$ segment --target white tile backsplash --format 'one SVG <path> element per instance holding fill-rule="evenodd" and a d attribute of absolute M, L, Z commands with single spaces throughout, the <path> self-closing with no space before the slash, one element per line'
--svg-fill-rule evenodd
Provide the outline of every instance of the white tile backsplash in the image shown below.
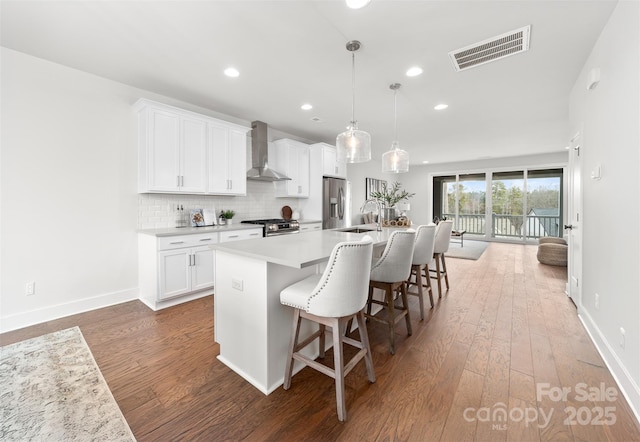
<path fill-rule="evenodd" d="M 175 227 L 175 208 L 178 204 L 184 207 L 184 213 L 188 216 L 190 210 L 197 208 L 215 210 L 218 215 L 221 210 L 234 210 L 236 214 L 233 221 L 238 222 L 246 219 L 281 218 L 281 208 L 286 205 L 290 206 L 294 211 L 299 210 L 299 200 L 295 198 L 275 198 L 275 183 L 254 181 L 247 181 L 247 196 L 191 195 L 159 194 L 139 194 L 138 229 Z"/>

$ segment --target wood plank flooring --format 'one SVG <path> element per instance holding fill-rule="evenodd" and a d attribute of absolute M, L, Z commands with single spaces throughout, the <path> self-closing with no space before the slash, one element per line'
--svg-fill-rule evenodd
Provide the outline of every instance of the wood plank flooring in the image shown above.
<path fill-rule="evenodd" d="M 618 388 L 579 321 L 574 306 L 564 293 L 566 269 L 538 264 L 535 246 L 492 243 L 479 261 L 447 259 L 451 289 L 437 300 L 436 307 L 425 312 L 425 321 L 419 321 L 418 299 L 410 297 L 413 336 L 407 337 L 404 323 L 397 324 L 396 355 L 389 355 L 386 326 L 371 321 L 368 326 L 377 381 L 370 385 L 362 362 L 346 378 L 347 423 L 337 421 L 333 380 L 307 367 L 293 378 L 291 390 L 279 389 L 266 397 L 216 359 L 219 349 L 213 340 L 213 300 L 211 296 L 154 313 L 137 300 L 0 335 L 2 345 L 79 325 L 106 380 L 138 441 L 206 441 L 229 440 L 270 441 L 370 441 L 393 440 L 426 441 L 535 441 L 558 440 L 591 441 L 640 441 L 640 427 L 620 392 L 615 401 L 585 401 L 575 392 L 577 384 Z M 614 425 L 591 425 L 598 407 L 614 407 Z M 566 400 L 556 400 L 548 394 L 538 397 L 537 388 L 570 387 Z M 568 426 L 565 406 L 583 411 L 573 416 L 574 424 Z M 330 351 L 325 360 L 333 360 Z"/>

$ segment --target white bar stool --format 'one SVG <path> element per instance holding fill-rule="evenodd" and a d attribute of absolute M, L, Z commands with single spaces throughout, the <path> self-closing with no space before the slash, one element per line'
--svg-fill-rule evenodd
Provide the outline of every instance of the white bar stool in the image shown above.
<path fill-rule="evenodd" d="M 430 279 L 429 268 L 429 263 L 433 260 L 436 225 L 431 223 L 428 225 L 420 225 L 416 230 L 416 235 L 411 270 L 411 274 L 407 283 L 407 294 L 417 296 L 419 301 L 421 320 L 424 320 L 424 294 L 425 288 L 429 295 L 431 307 L 434 307 L 433 292 Z M 418 292 L 409 291 L 412 285 L 417 286 Z M 411 282 L 411 277 L 415 277 L 415 282 Z M 423 283 L 423 277 L 425 278 Z"/>
<path fill-rule="evenodd" d="M 406 290 L 406 283 L 410 276 L 415 238 L 415 229 L 393 231 L 381 256 L 372 266 L 369 287 L 366 317 L 388 325 L 389 329 L 390 353 L 395 355 L 395 324 L 404 317 L 406 322 L 407 332 L 410 337 L 412 333 Z M 384 318 L 379 318 L 371 314 L 372 303 L 385 306 L 389 314 Z M 385 301 L 373 300 L 373 292 L 374 288 L 385 290 Z M 394 306 L 394 293 L 399 291 L 403 306 Z"/>
<path fill-rule="evenodd" d="M 338 420 L 343 421 L 347 419 L 344 391 L 344 378 L 363 357 L 364 357 L 369 381 L 376 381 L 363 311 L 366 303 L 373 247 L 371 237 L 365 236 L 362 241 L 344 242 L 338 244 L 334 247 L 323 275 L 313 275 L 282 290 L 280 294 L 281 303 L 294 308 L 293 327 L 285 370 L 284 389 L 288 390 L 291 384 L 293 361 L 297 360 L 335 379 Z M 326 325 L 332 328 L 334 359 L 334 370 L 298 352 L 319 337 L 319 357 L 324 358 L 325 334 Z M 319 323 L 319 330 L 299 343 L 299 332 L 302 318 Z M 360 337 L 360 341 L 344 336 L 341 331 L 346 323 L 356 317 Z M 348 344 L 360 349 L 352 359 L 345 365 L 343 355 L 343 343 Z"/>
<path fill-rule="evenodd" d="M 435 267 L 430 265 L 430 270 L 432 279 L 437 279 L 439 294 L 440 299 L 442 296 L 442 289 L 441 280 L 444 276 L 447 290 L 449 290 L 449 286 L 448 275 L 446 267 L 445 254 L 448 251 L 450 242 L 453 222 L 452 220 L 446 220 L 441 222 L 437 225 L 435 237 L 434 252 L 433 258 L 435 262 Z"/>

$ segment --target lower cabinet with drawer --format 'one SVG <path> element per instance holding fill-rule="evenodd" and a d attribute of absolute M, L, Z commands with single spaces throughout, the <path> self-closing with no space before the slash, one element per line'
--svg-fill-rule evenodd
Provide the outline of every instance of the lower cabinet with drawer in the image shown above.
<path fill-rule="evenodd" d="M 139 267 L 140 299 L 151 308 L 155 310 L 212 294 L 214 282 L 215 252 L 209 245 L 218 243 L 218 232 L 164 237 L 156 237 L 152 235 L 139 234 Z"/>
<path fill-rule="evenodd" d="M 322 230 L 322 222 L 314 222 L 312 223 L 301 223 L 300 226 L 300 231 L 301 233 L 313 231 L 317 231 Z"/>
<path fill-rule="evenodd" d="M 262 228 L 258 228 L 254 229 L 240 230 L 234 231 L 230 231 L 220 232 L 219 242 L 221 243 L 240 240 L 260 238 L 263 236 L 263 232 Z"/>

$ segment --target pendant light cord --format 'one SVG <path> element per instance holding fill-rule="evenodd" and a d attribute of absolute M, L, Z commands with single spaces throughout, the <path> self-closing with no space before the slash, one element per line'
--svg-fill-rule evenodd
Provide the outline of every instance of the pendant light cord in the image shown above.
<path fill-rule="evenodd" d="M 355 52 L 352 52 L 352 118 L 351 122 L 352 128 L 356 125 L 355 119 Z"/>
<path fill-rule="evenodd" d="M 394 141 L 398 142 L 398 138 L 397 133 L 398 135 L 397 126 L 397 89 L 398 88 L 394 89 Z"/>

